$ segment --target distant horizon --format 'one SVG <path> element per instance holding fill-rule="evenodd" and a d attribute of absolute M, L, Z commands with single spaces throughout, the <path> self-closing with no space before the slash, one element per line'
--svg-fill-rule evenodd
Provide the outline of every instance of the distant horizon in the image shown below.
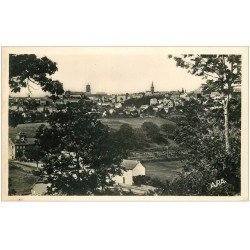
<path fill-rule="evenodd" d="M 68 54 L 67 50 L 63 53 L 55 54 L 45 48 L 37 53 L 33 53 L 40 57 L 47 56 L 48 58 L 57 63 L 58 71 L 50 77 L 54 80 L 59 80 L 63 85 L 64 90 L 77 91 L 85 91 L 86 84 L 91 84 L 91 93 L 102 92 L 110 94 L 133 93 L 144 92 L 150 90 L 151 83 L 154 82 L 155 91 L 172 91 L 185 89 L 189 92 L 199 88 L 204 81 L 201 77 L 190 74 L 186 70 L 176 66 L 176 62 L 172 59 L 168 59 L 168 51 L 163 49 L 149 48 L 142 49 L 136 48 L 118 48 L 114 49 L 106 48 L 83 48 L 77 53 Z M 31 84 L 32 88 L 31 96 L 44 96 L 48 94 L 42 91 L 39 86 Z M 27 89 L 22 89 L 20 93 L 10 93 L 12 97 L 21 96 L 25 97 L 29 94 Z"/>
<path fill-rule="evenodd" d="M 28 97 L 32 97 L 36 98 L 49 96 L 52 95 L 48 92 L 43 92 L 39 94 L 41 95 L 33 95 L 31 90 L 31 92 L 29 95 L 29 92 L 25 95 L 18 93 L 11 92 L 9 93 L 9 97 L 13 98 L 14 97 L 24 97 L 22 98 Z M 91 90 L 91 94 L 104 94 L 104 93 L 108 95 L 118 95 L 127 94 L 125 93 L 131 94 L 144 93 L 150 91 L 150 86 L 149 89 L 143 91 L 133 92 L 116 92 L 111 93 L 104 91 L 100 91 L 92 92 Z M 182 91 L 182 89 L 186 90 L 184 87 L 180 89 L 163 90 L 159 90 L 155 89 L 155 93 L 178 91 Z M 64 90 L 65 92 L 67 91 L 76 92 L 80 92 L 85 93 L 86 91 L 86 86 L 88 83 L 84 85 L 82 90 L 78 90 L 72 89 Z M 191 92 L 197 89 L 196 87 L 196 89 L 189 91 L 186 92 Z M 154 86 L 155 88 L 155 83 Z M 91 87 L 91 84 L 90 85 Z"/>

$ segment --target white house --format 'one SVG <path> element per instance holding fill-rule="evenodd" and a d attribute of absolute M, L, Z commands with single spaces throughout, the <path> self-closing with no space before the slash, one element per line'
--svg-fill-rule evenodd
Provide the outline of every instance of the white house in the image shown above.
<path fill-rule="evenodd" d="M 210 97 L 214 99 L 217 98 L 221 97 L 220 96 L 220 93 L 217 91 L 213 91 L 215 92 L 211 92 Z"/>
<path fill-rule="evenodd" d="M 104 107 L 111 107 L 112 105 L 112 103 L 110 102 L 103 102 L 102 105 Z"/>
<path fill-rule="evenodd" d="M 165 106 L 170 100 L 169 98 L 164 98 L 162 101 Z"/>
<path fill-rule="evenodd" d="M 115 103 L 115 108 L 117 108 L 117 109 L 122 107 L 122 104 L 120 103 Z"/>
<path fill-rule="evenodd" d="M 163 104 L 168 108 L 172 108 L 174 106 L 174 102 L 172 100 L 168 100 Z"/>
<path fill-rule="evenodd" d="M 16 105 L 11 105 L 13 106 L 9 106 L 10 111 L 11 110 L 15 110 L 13 111 L 18 110 L 18 106 Z"/>
<path fill-rule="evenodd" d="M 118 184 L 122 184 L 131 185 L 133 184 L 133 177 L 136 176 L 141 175 L 145 175 L 145 167 L 139 162 L 141 161 L 133 160 L 123 160 L 121 164 L 122 167 L 126 169 L 125 170 L 121 176 L 118 175 L 114 177 L 114 181 Z"/>
<path fill-rule="evenodd" d="M 126 95 L 117 95 L 116 100 L 118 102 L 124 102 L 126 99 Z"/>
<path fill-rule="evenodd" d="M 186 94 L 188 93 L 184 93 L 180 95 L 180 99 L 181 98 L 188 101 L 190 100 L 190 97 Z"/>
<path fill-rule="evenodd" d="M 149 108 L 149 105 L 141 105 L 140 109 L 143 110 L 145 110 Z"/>
<path fill-rule="evenodd" d="M 158 105 L 157 107 L 158 109 L 162 109 L 164 106 L 163 102 L 162 104 Z"/>
<path fill-rule="evenodd" d="M 150 105 L 156 105 L 158 102 L 159 101 L 155 98 L 151 98 L 150 101 Z"/>
<path fill-rule="evenodd" d="M 44 112 L 44 109 L 46 109 L 42 106 L 38 106 L 37 109 L 38 112 Z"/>
<path fill-rule="evenodd" d="M 112 108 L 110 110 L 109 108 L 109 113 L 112 114 L 113 114 L 115 110 Z"/>

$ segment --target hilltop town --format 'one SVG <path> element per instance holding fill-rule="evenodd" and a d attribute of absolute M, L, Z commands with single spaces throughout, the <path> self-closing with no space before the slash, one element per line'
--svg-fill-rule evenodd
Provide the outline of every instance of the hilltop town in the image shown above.
<path fill-rule="evenodd" d="M 220 100 L 220 93 L 218 92 L 204 91 L 206 84 L 204 84 L 197 90 L 187 93 L 184 89 L 173 91 L 155 91 L 154 83 L 152 82 L 150 90 L 143 92 L 128 94 L 130 93 L 120 94 L 109 94 L 101 92 L 92 93 L 90 84 L 86 84 L 86 91 L 78 92 L 67 90 L 64 94 L 54 101 L 48 97 L 42 97 L 38 98 L 32 97 L 9 97 L 9 107 L 10 111 L 19 111 L 23 118 L 23 123 L 36 122 L 44 122 L 49 114 L 58 109 L 63 109 L 67 103 L 71 103 L 78 102 L 82 95 L 86 96 L 96 104 L 96 107 L 92 111 L 96 113 L 99 118 L 124 118 L 149 117 L 156 116 L 165 118 L 172 114 L 178 114 L 182 112 L 182 108 L 184 101 L 189 101 L 191 97 L 194 99 L 205 98 L 209 103 L 209 100 Z M 239 93 L 240 91 L 240 86 L 235 86 L 234 94 Z"/>

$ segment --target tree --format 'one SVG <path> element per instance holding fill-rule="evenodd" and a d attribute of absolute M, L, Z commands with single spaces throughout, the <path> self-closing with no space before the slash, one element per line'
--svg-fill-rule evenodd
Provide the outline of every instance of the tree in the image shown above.
<path fill-rule="evenodd" d="M 141 127 L 146 133 L 148 138 L 149 138 L 153 141 L 157 143 L 161 143 L 168 144 L 168 142 L 165 138 L 164 135 L 161 134 L 160 131 L 159 127 L 154 123 L 152 122 L 144 122 Z"/>
<path fill-rule="evenodd" d="M 91 111 L 94 104 L 88 98 L 82 97 L 78 103 L 68 103 L 65 110 L 60 110 L 51 114 L 48 118 L 49 127 L 45 126 L 40 127 L 36 136 L 41 147 L 45 152 L 45 156 L 43 159 L 43 168 L 40 175 L 48 181 L 51 185 L 48 189 L 48 194 L 77 195 L 89 195 L 105 193 L 107 189 L 114 184 L 113 177 L 123 171 L 120 165 L 123 155 L 121 151 L 120 142 L 113 138 L 108 127 L 97 120 L 97 115 Z"/>
<path fill-rule="evenodd" d="M 17 150 L 15 158 L 19 160 L 22 158 L 23 154 L 23 150 L 19 150 L 21 149 Z"/>
<path fill-rule="evenodd" d="M 135 144 L 137 149 L 142 149 L 146 147 L 150 147 L 150 145 L 148 137 L 146 132 L 141 128 L 135 128 L 134 130 Z"/>
<path fill-rule="evenodd" d="M 9 124 L 11 127 L 15 127 L 19 124 L 24 123 L 25 120 L 22 114 L 22 112 L 18 111 L 9 110 Z"/>
<path fill-rule="evenodd" d="M 62 83 L 57 80 L 53 80 L 50 76 L 54 74 L 58 69 L 57 64 L 46 57 L 39 58 L 33 54 L 22 54 L 18 55 L 14 54 L 10 54 L 9 59 L 9 85 L 11 92 L 15 93 L 20 92 L 22 88 L 28 88 L 29 93 L 33 92 L 30 90 L 33 88 L 31 83 L 38 85 L 42 88 L 42 90 L 51 94 L 50 98 L 54 100 L 58 98 L 58 95 L 64 94 Z M 17 126 L 19 124 L 24 123 L 24 119 L 21 115 L 19 111 L 9 111 L 9 125 L 13 127 Z"/>
<path fill-rule="evenodd" d="M 154 111 L 152 106 L 149 106 L 148 108 L 142 111 L 142 114 L 151 116 L 155 114 L 155 111 Z"/>
<path fill-rule="evenodd" d="M 231 135 L 229 141 L 231 145 L 231 155 L 225 154 L 226 150 L 224 141 L 223 130 L 220 126 L 220 122 L 216 122 L 218 118 L 221 119 L 213 110 L 209 111 L 206 106 L 202 104 L 198 101 L 193 99 L 184 103 L 183 109 L 185 116 L 181 121 L 177 123 L 175 134 L 175 140 L 178 144 L 181 150 L 180 151 L 185 157 L 185 162 L 183 171 L 178 179 L 172 184 L 172 191 L 177 195 L 230 195 L 240 193 L 240 129 L 231 125 L 233 121 L 230 121 L 229 127 Z M 226 188 L 221 187 L 219 194 L 217 189 L 211 190 L 210 185 L 217 180 L 222 178 L 225 179 L 227 184 L 223 186 Z"/>
<path fill-rule="evenodd" d="M 10 54 L 9 59 L 9 86 L 12 92 L 20 92 L 21 88 L 28 88 L 29 92 L 31 92 L 30 88 L 32 88 L 31 83 L 38 85 L 42 88 L 42 90 L 46 92 L 51 92 L 52 98 L 57 96 L 63 94 L 64 90 L 63 89 L 62 83 L 56 80 L 52 80 L 51 75 L 55 73 L 58 69 L 57 64 L 45 56 L 39 59 L 35 54 L 22 54 L 18 55 L 14 54 Z"/>
<path fill-rule="evenodd" d="M 43 156 L 43 152 L 41 148 L 36 141 L 35 145 L 30 146 L 26 148 L 25 153 L 25 155 L 28 159 L 36 162 L 37 168 L 38 170 L 38 164 L 40 160 L 41 160 Z"/>
<path fill-rule="evenodd" d="M 133 149 L 135 146 L 135 137 L 133 129 L 129 124 L 123 124 L 119 127 L 121 128 L 113 135 L 117 137 L 117 141 L 122 145 L 122 149 L 123 151 L 124 157 L 127 157 L 129 153 L 129 151 Z"/>
<path fill-rule="evenodd" d="M 151 122 L 144 122 L 141 127 L 147 134 L 150 137 L 154 136 L 154 134 L 158 134 L 159 132 L 159 128 L 155 123 Z"/>
<path fill-rule="evenodd" d="M 161 126 L 161 130 L 165 132 L 168 136 L 170 135 L 174 135 L 173 134 L 176 128 L 176 124 L 172 123 L 166 123 L 162 125 Z"/>
<path fill-rule="evenodd" d="M 194 75 L 203 77 L 207 83 L 206 89 L 213 91 L 217 91 L 221 94 L 224 114 L 224 132 L 226 152 L 229 156 L 230 152 L 229 127 L 229 103 L 233 92 L 233 88 L 235 84 L 241 84 L 241 55 L 200 55 L 186 54 L 179 57 L 174 57 L 177 66 L 186 69 L 190 73 Z M 173 57 L 172 55 L 169 55 L 169 59 Z"/>
<path fill-rule="evenodd" d="M 161 108 L 163 109 L 160 109 L 160 110 L 156 112 L 156 115 L 160 117 L 165 118 L 167 114 L 165 110 L 166 109 Z"/>

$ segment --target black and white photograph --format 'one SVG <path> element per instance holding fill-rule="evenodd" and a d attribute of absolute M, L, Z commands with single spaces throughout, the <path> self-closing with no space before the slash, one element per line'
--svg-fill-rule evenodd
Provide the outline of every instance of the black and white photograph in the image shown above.
<path fill-rule="evenodd" d="M 221 250 L 250 249 L 249 231 L 250 219 L 249 194 L 249 43 L 249 2 L 244 0 L 235 1 L 161 0 L 129 0 L 123 1 L 111 0 L 33 1 L 1 0 L 0 31 L 1 116 L 0 241 L 1 249 L 36 250 L 58 249 L 143 250 L 163 249 L 178 250 Z"/>
<path fill-rule="evenodd" d="M 220 48 L 136 47 L 94 47 L 64 48 L 55 47 L 11 48 L 5 47 L 4 54 L 3 83 L 6 99 L 6 149 L 8 157 L 4 166 L 4 178 L 7 189 L 6 199 L 15 200 L 55 199 L 65 197 L 111 199 L 127 200 L 128 198 L 141 200 L 148 199 L 182 199 L 193 197 L 242 200 L 247 199 L 247 157 L 242 146 L 248 140 L 241 135 L 248 130 L 246 124 L 247 114 L 241 107 L 247 108 L 242 92 L 247 96 L 247 47 Z"/>

